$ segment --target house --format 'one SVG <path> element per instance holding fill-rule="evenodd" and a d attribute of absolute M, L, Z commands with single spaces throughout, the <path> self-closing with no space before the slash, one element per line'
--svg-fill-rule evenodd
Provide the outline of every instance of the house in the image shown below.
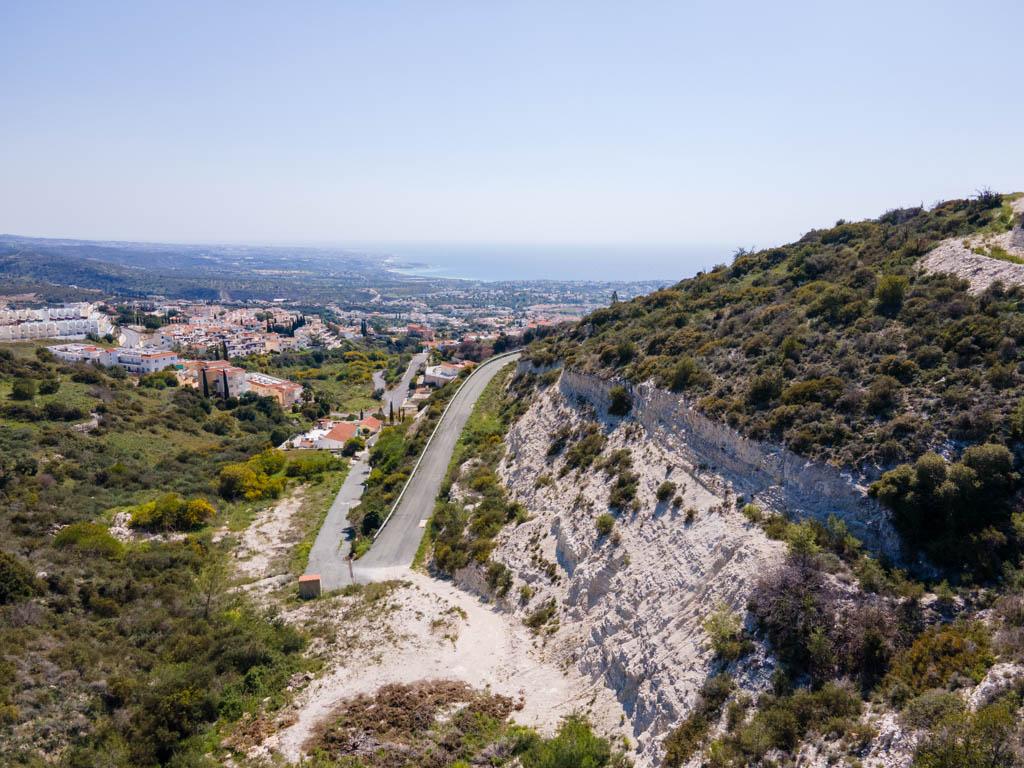
<path fill-rule="evenodd" d="M 109 365 L 111 350 L 93 345 L 85 344 L 63 344 L 49 346 L 48 350 L 56 357 L 62 361 L 75 363 L 82 362 L 103 365 Z"/>
<path fill-rule="evenodd" d="M 429 387 L 423 386 L 415 388 L 402 405 L 402 409 L 410 409 L 415 412 L 421 402 L 429 399 L 431 392 Z"/>
<path fill-rule="evenodd" d="M 195 372 L 197 388 L 207 397 L 217 395 L 225 398 L 232 397 L 238 397 L 248 391 L 248 384 L 245 370 L 222 360 L 190 361 L 185 367 Z"/>
<path fill-rule="evenodd" d="M 106 348 L 85 344 L 63 344 L 48 347 L 49 351 L 59 359 L 69 362 L 85 362 L 110 367 L 119 366 L 132 373 L 142 375 L 180 366 L 182 361 L 174 351 L 119 348 Z"/>
<path fill-rule="evenodd" d="M 420 324 L 407 324 L 407 335 L 411 337 L 417 337 L 425 340 L 426 341 L 433 341 L 435 338 L 435 333 L 433 329 L 427 326 Z"/>
<path fill-rule="evenodd" d="M 49 307 L 38 309 L 0 309 L 0 342 L 4 342 L 51 338 L 83 338 L 89 335 L 101 336 L 112 332 L 113 328 L 109 318 L 98 309 L 98 305 L 86 303 L 74 303 L 56 307 Z"/>
<path fill-rule="evenodd" d="M 260 373 L 247 373 L 245 377 L 248 385 L 248 390 L 260 396 L 274 397 L 282 408 L 287 408 L 301 401 L 303 388 L 299 384 Z"/>
<path fill-rule="evenodd" d="M 175 367 L 181 364 L 178 354 L 172 351 L 146 351 L 122 348 L 122 349 L 111 350 L 114 360 L 113 364 L 124 368 L 130 372 L 141 375 L 158 372 L 170 367 Z"/>
<path fill-rule="evenodd" d="M 438 365 L 425 367 L 423 380 L 424 384 L 440 387 L 456 379 L 461 371 L 466 368 L 472 365 L 464 362 L 462 363 L 442 363 Z"/>
<path fill-rule="evenodd" d="M 367 416 L 359 422 L 360 429 L 365 433 L 369 435 L 375 435 L 380 431 L 383 425 L 382 421 L 372 416 Z"/>
<path fill-rule="evenodd" d="M 315 440 L 314 447 L 323 450 L 342 450 L 347 442 L 358 435 L 358 425 L 354 422 L 338 422 L 329 430 L 324 434 Z"/>

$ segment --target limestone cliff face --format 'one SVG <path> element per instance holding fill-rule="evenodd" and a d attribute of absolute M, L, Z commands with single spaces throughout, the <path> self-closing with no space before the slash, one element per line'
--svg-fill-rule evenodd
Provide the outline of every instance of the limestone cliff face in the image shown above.
<path fill-rule="evenodd" d="M 1022 224 L 1013 230 L 1011 237 L 1011 245 L 1016 248 L 1024 249 L 1024 224 Z"/>
<path fill-rule="evenodd" d="M 565 459 L 547 456 L 552 432 L 562 425 L 577 425 L 593 416 L 592 409 L 576 398 L 579 380 L 563 376 L 563 384 L 549 386 L 507 434 L 507 455 L 498 469 L 512 497 L 526 505 L 532 519 L 502 532 L 492 558 L 509 566 L 515 581 L 500 605 L 525 620 L 553 599 L 558 623 L 548 623 L 537 635 L 564 664 L 573 664 L 592 677 L 596 686 L 610 686 L 624 707 L 638 748 L 637 766 L 657 765 L 662 737 L 688 713 L 701 686 L 712 669 L 712 653 L 702 626 L 707 614 L 723 603 L 742 613 L 752 588 L 763 573 L 782 561 L 784 546 L 769 539 L 737 511 L 735 495 L 725 483 L 700 470 L 663 429 L 648 429 L 631 420 L 603 420 L 608 442 L 605 453 L 621 448 L 631 449 L 634 471 L 639 475 L 637 512 L 619 513 L 612 535 L 600 537 L 595 526 L 596 516 L 608 511 L 609 478 L 602 469 L 561 474 Z M 764 690 L 775 667 L 762 648 L 731 672 L 748 691 Z M 654 491 L 666 478 L 676 484 L 681 504 L 657 501 Z M 465 587 L 483 591 L 479 574 L 468 568 L 458 578 Z"/>
<path fill-rule="evenodd" d="M 607 416 L 610 389 L 617 383 L 565 369 L 556 383 L 546 387 L 506 435 L 507 453 L 498 470 L 512 497 L 526 506 L 532 519 L 500 533 L 492 558 L 510 567 L 514 583 L 499 605 L 526 620 L 554 600 L 554 618 L 538 635 L 552 653 L 614 691 L 628 715 L 637 746 L 637 766 L 656 765 L 661 757 L 661 739 L 689 712 L 715 661 L 702 625 L 708 614 L 723 603 L 742 613 L 757 581 L 784 559 L 784 545 L 769 539 L 739 512 L 740 497 L 796 518 L 838 516 L 872 549 L 896 558 L 900 545 L 884 510 L 867 497 L 857 478 L 834 467 L 808 461 L 783 448 L 750 440 L 700 414 L 680 396 L 645 385 L 631 388 L 634 408 L 624 420 Z M 638 479 L 637 512 L 617 513 L 612 535 L 598 536 L 595 517 L 609 510 L 610 477 L 601 469 L 565 472 L 565 458 L 547 455 L 555 430 L 597 420 L 608 439 L 604 454 L 628 447 Z M 775 660 L 760 646 L 754 654 L 729 670 L 744 689 L 756 693 L 767 688 Z M 483 594 L 489 591 L 477 568 L 459 573 L 460 584 Z M 667 479 L 675 484 L 681 503 L 658 502 L 654 491 Z"/>
<path fill-rule="evenodd" d="M 732 429 L 703 415 L 686 398 L 648 385 L 632 386 L 624 382 L 614 382 L 567 369 L 558 383 L 564 398 L 587 401 L 602 413 L 607 411 L 610 389 L 617 383 L 630 390 L 634 402 L 631 417 L 644 427 L 645 434 L 665 442 L 693 465 L 706 468 L 707 482 L 716 483 L 763 506 L 786 514 L 792 519 L 815 518 L 825 523 L 829 515 L 837 515 L 866 547 L 895 561 L 900 560 L 900 540 L 883 508 L 866 494 L 866 479 L 824 463 L 810 461 L 781 446 L 745 438 Z"/>

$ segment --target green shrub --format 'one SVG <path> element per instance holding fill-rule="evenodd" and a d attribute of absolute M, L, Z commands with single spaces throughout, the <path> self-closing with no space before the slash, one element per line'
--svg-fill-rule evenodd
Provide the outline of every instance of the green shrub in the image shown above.
<path fill-rule="evenodd" d="M 855 731 L 862 706 L 860 698 L 850 689 L 830 682 L 815 691 L 800 689 L 790 695 L 782 696 L 764 695 L 759 702 L 758 710 L 750 720 L 737 726 L 734 731 L 721 737 L 710 745 L 706 764 L 720 768 L 737 768 L 758 764 L 773 748 L 788 753 L 794 752 L 802 741 L 812 735 L 839 737 Z"/>
<path fill-rule="evenodd" d="M 745 631 L 741 618 L 724 604 L 720 604 L 713 612 L 708 615 L 703 623 L 703 627 L 710 640 L 716 657 L 728 662 L 734 661 L 750 653 L 753 649 L 753 642 Z"/>
<path fill-rule="evenodd" d="M 899 394 L 901 387 L 900 382 L 892 376 L 882 375 L 874 379 L 869 386 L 865 400 L 865 407 L 870 414 L 881 415 L 891 411 L 898 403 Z"/>
<path fill-rule="evenodd" d="M 572 435 L 572 431 L 569 426 L 563 425 L 551 435 L 551 441 L 546 456 L 551 457 L 559 455 L 563 452 Z"/>
<path fill-rule="evenodd" d="M 491 560 L 487 563 L 486 576 L 486 580 L 491 589 L 499 596 L 503 597 L 507 594 L 512 585 L 513 581 L 512 573 L 506 565 L 497 561 Z"/>
<path fill-rule="evenodd" d="M 613 751 L 608 741 L 594 734 L 589 723 L 582 716 L 572 715 L 564 720 L 553 738 L 534 740 L 519 757 L 522 768 L 626 768 L 628 762 L 622 754 Z"/>
<path fill-rule="evenodd" d="M 173 370 L 165 370 L 142 375 L 139 380 L 139 386 L 146 388 L 162 389 L 179 386 L 177 376 Z"/>
<path fill-rule="evenodd" d="M 901 714 L 901 718 L 909 727 L 922 729 L 931 728 L 943 721 L 955 717 L 964 713 L 966 706 L 962 697 L 955 693 L 943 690 L 936 689 L 925 691 L 915 698 L 907 702 Z"/>
<path fill-rule="evenodd" d="M 677 488 L 676 483 L 666 480 L 661 483 L 656 490 L 656 498 L 659 503 L 663 503 L 668 501 L 675 496 Z"/>
<path fill-rule="evenodd" d="M 752 503 L 747 503 L 742 508 L 741 512 L 748 521 L 752 523 L 760 523 L 764 518 L 761 508 Z"/>
<path fill-rule="evenodd" d="M 161 496 L 154 500 L 133 508 L 130 524 L 134 527 L 165 530 L 184 531 L 195 529 L 207 523 L 215 517 L 216 511 L 210 503 L 201 498 L 194 498 L 187 501 L 178 494 L 170 493 Z"/>
<path fill-rule="evenodd" d="M 672 390 L 678 392 L 683 391 L 693 384 L 697 382 L 699 378 L 699 369 L 695 360 L 687 356 L 680 358 L 672 372 L 670 385 Z"/>
<path fill-rule="evenodd" d="M 639 476 L 630 470 L 625 470 L 618 474 L 609 495 L 609 504 L 612 508 L 624 511 L 634 510 L 636 506 L 636 495 L 638 488 Z"/>
<path fill-rule="evenodd" d="M 939 722 L 932 731 L 919 745 L 915 752 L 913 768 L 1007 768 L 1020 765 L 1018 702 L 1007 697 L 981 708 L 975 713 L 952 712 Z"/>
<path fill-rule="evenodd" d="M 837 377 L 825 377 L 796 382 L 785 388 L 781 393 L 781 399 L 783 403 L 788 405 L 797 404 L 804 404 L 810 402 L 818 402 L 828 404 L 834 403 L 840 396 L 843 390 L 843 381 Z"/>
<path fill-rule="evenodd" d="M 63 549 L 72 549 L 85 554 L 94 555 L 110 559 L 119 559 L 124 556 L 125 549 L 124 545 L 109 533 L 108 529 L 101 524 L 88 522 L 77 522 L 69 525 L 60 530 L 53 541 L 56 547 Z"/>
<path fill-rule="evenodd" d="M 588 470 L 605 448 L 607 439 L 604 435 L 597 431 L 596 427 L 591 426 L 583 433 L 581 437 L 569 447 L 565 454 L 565 463 L 563 473 L 574 469 L 582 471 Z"/>
<path fill-rule="evenodd" d="M 557 605 L 554 598 L 550 598 L 524 618 L 523 623 L 536 633 L 543 627 L 557 617 Z"/>
<path fill-rule="evenodd" d="M 871 486 L 870 492 L 893 511 L 893 523 L 912 544 L 920 547 L 941 564 L 962 563 L 967 553 L 971 567 L 990 570 L 994 567 L 986 558 L 984 541 L 978 538 L 987 526 L 1003 526 L 1010 519 L 1009 498 L 1017 485 L 1018 476 L 1013 470 L 1013 454 L 1004 446 L 991 444 L 967 447 L 960 461 L 951 463 L 934 453 L 924 453 L 913 465 L 903 464 L 887 472 Z"/>
<path fill-rule="evenodd" d="M 670 732 L 663 742 L 665 754 L 662 765 L 666 768 L 677 768 L 686 763 L 695 755 L 720 715 L 725 703 L 735 686 L 730 676 L 725 673 L 707 678 L 701 689 L 690 715 Z"/>
<path fill-rule="evenodd" d="M 82 419 L 86 416 L 86 412 L 80 408 L 72 406 L 56 401 L 51 401 L 44 404 L 42 409 L 45 419 L 51 421 L 74 421 Z"/>
<path fill-rule="evenodd" d="M 37 388 L 36 382 L 31 379 L 16 379 L 12 386 L 12 390 L 10 395 L 11 399 L 22 401 L 27 401 L 31 400 L 36 396 Z"/>
<path fill-rule="evenodd" d="M 603 537 L 607 536 L 612 532 L 615 522 L 615 517 L 608 513 L 603 513 L 596 518 L 595 525 L 598 536 Z"/>
<path fill-rule="evenodd" d="M 220 496 L 228 500 L 244 499 L 251 501 L 279 497 L 284 490 L 284 483 L 282 478 L 269 476 L 251 463 L 247 462 L 242 464 L 230 464 L 221 469 L 219 476 L 218 488 Z"/>
<path fill-rule="evenodd" d="M 273 475 L 282 471 L 285 467 L 287 463 L 287 457 L 285 453 L 272 447 L 264 451 L 249 459 L 249 463 L 258 471 L 265 473 L 267 475 Z"/>
<path fill-rule="evenodd" d="M 354 456 L 365 448 L 365 442 L 363 438 L 356 436 L 346 441 L 342 449 L 342 455 L 348 457 Z"/>
<path fill-rule="evenodd" d="M 880 277 L 875 287 L 875 297 L 878 302 L 878 310 L 884 314 L 893 314 L 898 312 L 903 303 L 908 285 L 907 279 L 903 276 L 892 274 L 887 274 Z"/>
<path fill-rule="evenodd" d="M 958 622 L 953 624 L 927 628 L 912 645 L 894 660 L 889 677 L 890 686 L 898 680 L 918 695 L 932 689 L 944 688 L 959 676 L 979 683 L 994 660 L 989 632 L 982 622 Z"/>
<path fill-rule="evenodd" d="M 327 472 L 342 470 L 345 466 L 345 462 L 328 452 L 316 451 L 307 451 L 289 459 L 285 471 L 286 476 L 306 479 L 320 476 Z"/>
<path fill-rule="evenodd" d="M 778 397 L 782 390 L 782 382 L 780 376 L 773 374 L 766 374 L 755 377 L 751 382 L 746 392 L 746 402 L 752 406 L 760 408 L 765 406 Z"/>
<path fill-rule="evenodd" d="M 632 407 L 632 399 L 628 391 L 623 386 L 615 386 L 610 391 L 608 413 L 614 416 L 624 417 L 629 413 Z"/>
<path fill-rule="evenodd" d="M 38 592 L 38 585 L 34 575 L 30 569 L 12 554 L 0 551 L 0 605 L 4 605 L 22 601 L 31 597 Z"/>

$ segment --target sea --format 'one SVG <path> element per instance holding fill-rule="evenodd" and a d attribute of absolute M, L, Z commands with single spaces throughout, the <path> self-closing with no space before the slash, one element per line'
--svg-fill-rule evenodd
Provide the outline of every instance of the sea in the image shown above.
<path fill-rule="evenodd" d="M 674 282 L 730 260 L 732 249 L 726 246 L 668 245 L 553 245 L 463 244 L 393 244 L 385 246 L 364 247 L 366 251 L 386 256 L 388 268 L 403 275 L 490 281 L 586 281 L 609 282 L 654 281 Z"/>

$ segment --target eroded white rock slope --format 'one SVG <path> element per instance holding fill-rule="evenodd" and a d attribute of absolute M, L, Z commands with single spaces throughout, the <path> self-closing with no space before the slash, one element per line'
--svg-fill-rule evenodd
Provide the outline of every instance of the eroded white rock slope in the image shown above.
<path fill-rule="evenodd" d="M 967 238 L 950 238 L 941 243 L 924 257 L 919 264 L 925 272 L 942 272 L 952 274 L 968 282 L 970 293 L 981 293 L 997 280 L 1007 286 L 1024 285 L 1024 264 L 992 258 L 986 255 L 995 246 L 1020 259 L 1024 259 L 1024 226 L 999 235 L 977 235 Z M 1012 207 L 1016 214 L 1024 214 L 1024 197 L 1013 200 Z"/>
<path fill-rule="evenodd" d="M 659 765 L 664 735 L 690 713 L 700 687 L 715 669 L 703 622 L 722 602 L 742 614 L 756 582 L 784 559 L 784 545 L 769 539 L 739 511 L 741 498 L 793 518 L 838 516 L 874 550 L 898 557 L 898 540 L 884 511 L 868 498 L 859 479 L 834 467 L 807 461 L 778 446 L 750 440 L 696 412 L 683 398 L 648 386 L 632 388 L 633 410 L 625 420 L 606 416 L 610 382 L 572 371 L 563 371 L 558 382 L 541 393 L 507 435 L 507 454 L 498 470 L 512 497 L 526 506 L 532 518 L 499 534 L 492 558 L 509 566 L 515 581 L 498 605 L 522 621 L 553 600 L 557 627 L 549 623 L 539 635 L 547 645 L 545 657 L 610 689 L 621 704 L 635 741 L 637 768 Z M 603 455 L 622 448 L 631 449 L 633 469 L 639 476 L 638 511 L 618 515 L 612 536 L 599 537 L 594 522 L 607 510 L 611 479 L 600 468 L 562 474 L 566 459 L 547 455 L 555 430 L 597 419 L 609 439 Z M 895 715 L 869 706 L 863 717 L 877 733 L 861 756 L 866 768 L 908 768 L 918 734 L 905 730 Z M 726 669 L 743 690 L 755 694 L 767 690 L 775 662 L 760 644 L 752 655 Z M 808 744 L 801 750 L 800 764 L 815 768 L 833 765 L 833 752 L 823 744 Z M 457 574 L 459 586 L 490 596 L 481 570 L 471 567 Z M 683 503 L 658 502 L 654 491 L 667 479 L 676 484 Z M 701 764 L 697 755 L 688 768 Z"/>
<path fill-rule="evenodd" d="M 702 625 L 706 615 L 722 602 L 742 611 L 758 577 L 781 561 L 783 546 L 768 539 L 739 513 L 729 485 L 698 472 L 674 437 L 660 430 L 648 431 L 633 421 L 607 422 L 609 441 L 605 453 L 623 447 L 632 449 L 634 469 L 640 476 L 638 512 L 619 516 L 612 536 L 598 538 L 594 518 L 608 510 L 608 480 L 600 470 L 558 476 L 565 460 L 546 457 L 553 431 L 559 426 L 579 424 L 587 411 L 566 398 L 567 385 L 550 387 L 512 428 L 507 439 L 508 453 L 499 470 L 512 496 L 526 505 L 533 519 L 503 532 L 493 557 L 509 566 L 516 578 L 504 606 L 524 618 L 553 597 L 559 607 L 559 631 L 547 638 L 564 660 L 615 691 L 629 718 L 638 747 L 638 765 L 656 765 L 661 737 L 687 713 L 710 670 L 712 656 Z M 733 672 L 745 689 L 763 690 L 771 674 L 771 662 L 760 652 Z M 655 488 L 668 478 L 677 484 L 684 503 L 676 509 L 655 499 Z M 479 575 L 469 571 L 459 574 L 464 587 Z M 524 604 L 519 593 L 527 585 L 533 593 Z M 697 510 L 692 522 L 685 522 L 688 508 Z"/>

